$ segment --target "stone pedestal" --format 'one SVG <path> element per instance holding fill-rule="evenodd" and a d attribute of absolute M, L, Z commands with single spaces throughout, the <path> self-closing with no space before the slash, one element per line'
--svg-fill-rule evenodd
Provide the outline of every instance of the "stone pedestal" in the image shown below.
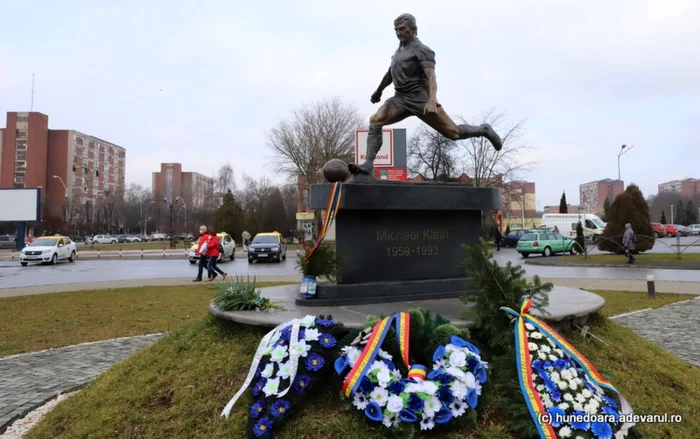
<path fill-rule="evenodd" d="M 318 284 L 316 298 L 298 298 L 297 303 L 304 306 L 322 306 L 362 304 L 457 297 L 465 292 L 465 276 L 461 265 L 466 255 L 461 244 L 475 244 L 483 234 L 481 214 L 502 208 L 500 190 L 495 188 L 475 188 L 459 183 L 431 183 L 384 182 L 375 184 L 344 184 L 341 205 L 335 220 L 336 236 L 336 249 L 342 260 L 339 283 L 322 282 Z M 333 185 L 327 184 L 311 185 L 310 204 L 312 209 L 325 209 Z"/>

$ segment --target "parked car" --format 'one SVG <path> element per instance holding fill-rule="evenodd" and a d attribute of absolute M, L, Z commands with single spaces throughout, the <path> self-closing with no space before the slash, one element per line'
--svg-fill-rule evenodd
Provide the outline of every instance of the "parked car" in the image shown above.
<path fill-rule="evenodd" d="M 163 233 L 153 233 L 151 237 L 151 240 L 154 241 L 163 241 L 166 239 L 167 235 Z"/>
<path fill-rule="evenodd" d="M 502 237 L 501 242 L 501 247 L 516 247 L 519 239 L 527 232 L 527 230 L 521 229 L 515 229 L 517 230 L 512 230 L 506 235 Z"/>
<path fill-rule="evenodd" d="M 216 234 L 220 240 L 219 254 L 218 262 L 224 262 L 229 257 L 231 261 L 235 260 L 235 242 L 229 234 L 225 232 L 221 232 Z M 199 243 L 195 241 L 188 251 L 188 259 L 191 264 L 196 264 L 200 257 L 196 252 Z"/>
<path fill-rule="evenodd" d="M 14 235 L 0 235 L 0 249 L 15 249 L 16 247 L 16 236 Z"/>
<path fill-rule="evenodd" d="M 689 231 L 687 227 L 686 226 L 674 224 L 673 226 L 677 229 L 679 235 L 683 236 L 687 236 L 689 235 Z"/>
<path fill-rule="evenodd" d="M 670 224 L 664 224 L 663 226 L 666 233 L 666 237 L 675 237 L 679 234 L 678 230 L 674 225 Z"/>
<path fill-rule="evenodd" d="M 688 230 L 690 235 L 700 235 L 700 224 L 693 224 L 688 226 Z"/>
<path fill-rule="evenodd" d="M 652 223 L 652 228 L 654 232 L 656 238 L 666 236 L 666 228 L 662 225 L 658 223 Z"/>
<path fill-rule="evenodd" d="M 251 242 L 248 247 L 248 262 L 251 263 L 262 260 L 270 260 L 280 262 L 286 259 L 287 245 L 281 234 L 278 232 L 273 232 L 271 233 L 258 233 Z"/>
<path fill-rule="evenodd" d="M 523 235 L 518 242 L 517 246 L 517 250 L 523 257 L 527 257 L 531 254 L 538 253 L 545 257 L 558 253 L 564 253 L 568 252 L 573 255 L 579 252 L 576 245 L 576 241 L 563 236 L 562 234 L 554 232 L 538 232 L 532 231 Z"/>
<path fill-rule="evenodd" d="M 72 263 L 75 260 L 77 252 L 76 245 L 71 239 L 65 236 L 58 235 L 50 237 L 46 236 L 37 238 L 30 244 L 20 251 L 20 262 L 22 266 L 27 266 L 29 262 L 49 263 L 54 265 L 60 260 L 67 260 Z"/>
<path fill-rule="evenodd" d="M 110 235 L 95 235 L 95 236 L 91 238 L 90 242 L 92 245 L 103 244 L 116 244 L 117 242 L 117 238 Z"/>

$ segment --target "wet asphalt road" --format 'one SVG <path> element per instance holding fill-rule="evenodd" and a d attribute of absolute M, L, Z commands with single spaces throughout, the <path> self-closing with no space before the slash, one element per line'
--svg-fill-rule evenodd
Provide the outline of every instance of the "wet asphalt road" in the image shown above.
<path fill-rule="evenodd" d="M 54 266 L 31 265 L 27 267 L 21 267 L 19 262 L 0 262 L 0 288 L 107 281 L 169 278 L 195 278 L 198 267 L 184 260 L 80 260 L 73 263 L 62 262 Z M 529 276 L 537 275 L 549 278 L 639 279 L 645 279 L 647 274 L 652 274 L 659 280 L 700 282 L 700 271 L 651 269 L 647 270 L 619 268 L 575 267 L 559 267 L 526 265 L 522 265 Z M 261 263 L 249 264 L 245 258 L 238 258 L 234 261 L 218 265 L 230 275 L 298 275 L 295 258 L 291 255 L 288 259 L 280 263 Z M 500 252 L 495 252 L 495 259 L 501 264 L 511 261 L 520 265 L 524 261 L 514 249 L 504 249 Z"/>

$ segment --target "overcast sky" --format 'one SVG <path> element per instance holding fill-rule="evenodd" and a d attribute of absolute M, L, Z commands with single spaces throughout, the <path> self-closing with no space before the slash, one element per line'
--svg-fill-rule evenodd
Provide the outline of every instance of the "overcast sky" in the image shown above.
<path fill-rule="evenodd" d="M 256 178 L 266 174 L 277 180 L 265 143 L 265 130 L 302 103 L 337 95 L 357 105 L 367 119 L 377 107 L 368 100 L 387 68 L 397 44 L 392 20 L 404 11 L 416 15 L 420 39 L 437 53 L 438 98 L 450 115 L 473 119 L 492 107 L 514 121 L 527 117 L 527 143 L 535 148 L 523 160 L 538 163 L 525 178 L 536 183 L 538 207 L 557 203 L 563 189 L 571 202 L 578 202 L 578 184 L 617 175 L 617 155 L 622 144 L 635 145 L 622 159 L 622 180 L 639 184 L 646 195 L 656 192 L 658 182 L 700 175 L 700 2 L 691 0 L 643 1 L 527 1 L 302 1 L 76 1 L 0 1 L 0 113 L 29 110 L 32 73 L 36 74 L 35 110 L 49 115 L 50 129 L 76 129 L 127 148 L 127 181 L 148 185 L 160 162 L 181 162 L 186 170 L 212 175 L 223 162 L 230 161 L 239 179 L 243 172 Z M 413 130 L 419 122 L 412 118 L 393 127 Z"/>

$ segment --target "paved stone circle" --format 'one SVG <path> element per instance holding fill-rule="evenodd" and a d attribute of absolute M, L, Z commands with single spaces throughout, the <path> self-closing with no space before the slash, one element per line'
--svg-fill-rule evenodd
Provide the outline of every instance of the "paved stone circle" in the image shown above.
<path fill-rule="evenodd" d="M 141 349 L 150 346 L 166 334 L 151 334 L 142 336 L 130 337 L 104 341 L 94 342 L 0 358 L 0 433 L 6 430 L 13 420 L 19 418 L 58 395 L 81 387 L 89 383 L 116 363 L 126 358 Z"/>

